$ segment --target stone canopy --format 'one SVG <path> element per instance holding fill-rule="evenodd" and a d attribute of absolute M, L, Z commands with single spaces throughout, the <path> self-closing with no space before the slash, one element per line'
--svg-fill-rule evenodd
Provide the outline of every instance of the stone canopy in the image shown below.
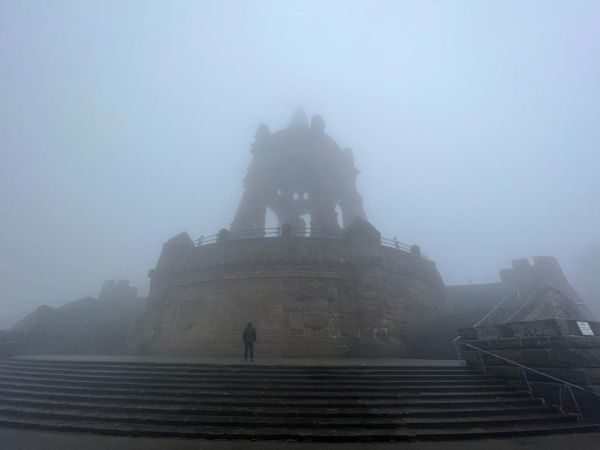
<path fill-rule="evenodd" d="M 259 125 L 251 151 L 253 158 L 244 183 L 245 191 L 231 227 L 231 231 L 242 231 L 264 228 L 267 209 L 273 210 L 280 226 L 287 223 L 296 228 L 309 227 L 316 231 L 336 231 L 340 229 L 337 209 L 341 210 L 341 222 L 344 229 L 357 217 L 366 219 L 361 197 L 356 190 L 356 178 L 359 172 L 355 166 L 351 149 L 342 149 L 325 132 L 325 124 L 321 116 L 314 116 L 309 126 L 304 110 L 298 109 L 294 115 L 288 128 L 271 134 L 267 125 Z M 308 224 L 306 216 L 310 216 Z"/>

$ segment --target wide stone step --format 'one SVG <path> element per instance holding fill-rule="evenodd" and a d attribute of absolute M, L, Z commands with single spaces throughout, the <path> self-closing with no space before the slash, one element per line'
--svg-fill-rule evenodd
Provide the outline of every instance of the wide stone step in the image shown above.
<path fill-rule="evenodd" d="M 516 427 L 510 425 L 486 428 L 477 427 L 475 428 L 416 430 L 400 427 L 393 429 L 367 429 L 297 428 L 203 427 L 177 427 L 121 423 L 107 423 L 89 422 L 79 419 L 66 423 L 62 420 L 0 415 L 0 426 L 4 426 L 53 431 L 64 431 L 126 436 L 178 437 L 186 438 L 222 439 L 287 440 L 333 442 L 359 442 L 396 441 L 422 439 L 429 440 L 537 435 L 551 433 L 598 432 L 598 426 L 575 422 L 538 425 L 525 425 Z"/>
<path fill-rule="evenodd" d="M 115 435 L 234 439 L 281 439 L 325 441 L 374 441 L 512 436 L 598 430 L 598 426 L 581 423 L 575 415 L 565 414 L 535 398 L 517 386 L 460 366 L 320 366 L 217 365 L 190 363 L 169 363 L 49 360 L 16 360 L 0 360 L 0 425 L 54 431 L 73 431 Z"/>
<path fill-rule="evenodd" d="M 338 371 L 328 372 L 294 371 L 260 370 L 145 370 L 116 369 L 70 368 L 47 366 L 26 366 L 0 363 L 0 370 L 17 370 L 31 372 L 60 373 L 76 375 L 124 376 L 159 377 L 200 377 L 205 376 L 209 377 L 232 376 L 244 377 L 263 376 L 285 378 L 314 379 L 362 379 L 369 378 L 374 380 L 403 378 L 414 379 L 420 377 L 430 377 L 434 379 L 443 377 L 458 378 L 480 377 L 485 375 L 478 371 L 444 371 L 440 370 L 432 371 L 419 371 L 415 370 L 407 371 Z"/>
<path fill-rule="evenodd" d="M 77 420 L 94 422 L 139 424 L 182 427 L 198 427 L 202 426 L 217 427 L 288 428 L 331 428 L 335 429 L 348 428 L 387 428 L 394 429 L 402 427 L 419 428 L 434 428 L 475 427 L 479 426 L 492 427 L 510 425 L 545 424 L 563 423 L 577 421 L 577 416 L 554 412 L 501 415 L 488 415 L 484 417 L 431 418 L 413 417 L 325 417 L 283 417 L 261 416 L 202 415 L 192 414 L 182 417 L 177 415 L 161 414 L 148 414 L 144 412 L 130 412 L 126 414 L 115 412 L 93 412 L 83 409 L 53 411 L 45 409 L 26 407 L 4 407 L 0 408 L 0 416 L 20 416 L 32 418 L 59 420 L 67 422 Z"/>
<path fill-rule="evenodd" d="M 574 422 L 562 423 L 536 425 L 519 425 L 515 426 L 509 425 L 494 427 L 460 428 L 448 429 L 439 429 L 415 430 L 415 439 L 424 441 L 443 440 L 472 439 L 507 438 L 511 438 L 523 436 L 532 436 L 554 434 L 587 433 L 598 433 L 600 428 L 597 424 Z"/>
<path fill-rule="evenodd" d="M 429 394 L 437 394 L 437 398 L 452 398 L 456 396 L 502 397 L 529 396 L 527 392 L 519 392 L 515 386 L 507 385 L 479 387 L 460 387 L 413 388 L 405 388 L 401 390 L 385 391 L 324 391 L 308 390 L 304 391 L 294 390 L 254 390 L 246 389 L 242 390 L 194 389 L 182 389 L 176 386 L 171 389 L 138 389 L 130 387 L 105 387 L 101 386 L 87 387 L 64 385 L 24 383 L 14 382 L 1 382 L 0 387 L 4 389 L 25 389 L 33 391 L 93 394 L 104 393 L 102 394 L 133 395 L 151 397 L 189 398 L 221 398 L 256 399 L 269 398 L 292 399 L 365 399 L 376 400 L 401 398 L 411 395 L 417 395 L 421 398 L 425 398 Z"/>
<path fill-rule="evenodd" d="M 473 380 L 488 379 L 491 378 L 478 372 L 462 373 L 434 373 L 408 374 L 404 373 L 395 375 L 381 374 L 324 374 L 300 373 L 278 373 L 262 372 L 242 373 L 238 371 L 228 372 L 198 372 L 194 373 L 182 372 L 171 372 L 106 370 L 102 371 L 90 370 L 74 370 L 70 369 L 10 366 L 0 364 L 0 373 L 13 374 L 32 374 L 56 377 L 61 375 L 94 378 L 110 378 L 144 380 L 142 379 L 174 380 L 221 379 L 225 376 L 232 380 L 263 377 L 276 380 L 303 381 L 373 381 L 377 382 L 391 380 L 396 381 L 409 380 Z"/>
<path fill-rule="evenodd" d="M 556 408 L 551 406 L 542 406 L 538 404 L 516 405 L 471 406 L 461 408 L 425 407 L 417 405 L 409 406 L 384 407 L 378 406 L 368 408 L 360 407 L 329 407 L 318 405 L 305 406 L 281 405 L 258 406 L 251 404 L 241 406 L 233 405 L 221 405 L 213 406 L 200 403 L 184 407 L 177 405 L 146 404 L 133 406 L 117 403 L 85 401 L 49 400 L 32 399 L 28 397 L 9 397 L 0 395 L 0 404 L 7 406 L 16 406 L 43 409 L 54 411 L 61 410 L 72 410 L 76 409 L 99 412 L 141 413 L 149 415 L 205 415 L 212 416 L 216 415 L 280 417 L 428 417 L 462 417 L 498 415 L 508 415 L 522 413 L 536 413 L 557 412 Z"/>
<path fill-rule="evenodd" d="M 215 376 L 190 376 L 186 377 L 174 376 L 153 377 L 145 376 L 100 375 L 84 374 L 60 374 L 30 370 L 6 370 L 0 369 L 0 379 L 37 379 L 58 380 L 62 382 L 80 381 L 84 382 L 123 383 L 155 385 L 162 385 L 167 383 L 188 384 L 192 383 L 219 384 L 226 380 L 230 383 L 235 383 L 241 385 L 254 385 L 258 383 L 265 383 L 271 385 L 301 385 L 364 386 L 371 386 L 375 383 L 379 386 L 390 386 L 450 384 L 498 384 L 498 380 L 493 378 L 480 375 L 463 376 L 459 377 L 443 376 L 428 376 L 399 379 L 373 379 L 359 377 L 342 379 L 300 378 L 283 377 L 263 375 Z"/>
<path fill-rule="evenodd" d="M 389 364 L 383 365 L 373 365 L 369 364 L 355 365 L 325 364 L 320 365 L 316 364 L 305 365 L 299 364 L 286 364 L 254 363 L 212 363 L 192 362 L 188 363 L 174 362 L 111 361 L 100 359 L 96 360 L 19 358 L 0 358 L 0 363 L 6 365 L 30 365 L 50 367 L 60 367 L 67 368 L 72 367 L 80 369 L 108 370 L 179 371 L 194 370 L 217 371 L 260 371 L 265 370 L 299 372 L 346 372 L 350 371 L 357 372 L 400 371 L 415 371 L 419 372 L 426 371 L 479 371 L 475 368 L 461 364 L 446 365 L 442 364 L 420 365 Z"/>
<path fill-rule="evenodd" d="M 431 418 L 403 418 L 403 423 L 412 428 L 429 429 L 483 427 L 487 428 L 511 425 L 513 426 L 532 425 L 548 425 L 558 423 L 570 423 L 577 422 L 580 418 L 575 414 L 568 414 L 557 412 L 552 413 L 536 414 L 522 414 L 479 417 Z"/>
<path fill-rule="evenodd" d="M 161 370 L 172 371 L 176 370 L 241 371 L 253 371 L 288 372 L 333 373 L 341 373 L 354 372 L 359 373 L 409 371 L 422 372 L 452 371 L 463 372 L 477 372 L 477 370 L 463 365 L 365 365 L 296 365 L 274 364 L 221 364 L 199 363 L 186 363 L 130 362 L 95 360 L 80 361 L 43 359 L 4 359 L 0 361 L 4 364 L 18 365 L 29 364 L 39 366 L 70 367 L 77 368 L 99 370 L 103 368 L 114 369 L 143 370 Z"/>
<path fill-rule="evenodd" d="M 468 393 L 422 394 L 395 396 L 391 398 L 374 399 L 370 396 L 366 398 L 351 398 L 346 396 L 335 399 L 328 396 L 313 398 L 300 397 L 284 398 L 280 396 L 271 398 L 239 397 L 226 396 L 222 397 L 210 397 L 194 396 L 180 397 L 135 395 L 126 393 L 119 395 L 105 395 L 94 392 L 90 393 L 76 394 L 69 392 L 38 391 L 25 389 L 12 389 L 0 388 L 0 394 L 4 397 L 11 397 L 73 401 L 88 401 L 112 403 L 174 405 L 182 405 L 245 406 L 250 403 L 255 407 L 268 406 L 302 407 L 311 408 L 317 406 L 332 408 L 342 407 L 365 408 L 392 407 L 431 407 L 458 408 L 466 406 L 542 404 L 542 400 L 531 398 L 527 392 L 517 391 L 506 393 L 499 393 L 489 392 L 474 394 Z"/>
<path fill-rule="evenodd" d="M 27 387 L 34 390 L 51 390 L 78 391 L 87 392 L 96 391 L 120 393 L 138 393 L 158 395 L 187 396 L 195 394 L 206 396 L 224 395 L 251 396 L 259 397 L 264 396 L 300 397 L 304 396 L 308 398 L 315 397 L 330 396 L 388 398 L 408 393 L 431 393 L 435 392 L 446 393 L 486 392 L 490 391 L 507 393 L 516 391 L 517 387 L 512 385 L 506 384 L 465 385 L 461 384 L 438 384 L 431 386 L 404 386 L 400 387 L 370 386 L 334 386 L 262 385 L 255 384 L 249 387 L 236 384 L 171 384 L 151 385 L 139 383 L 117 383 L 62 381 L 50 380 L 46 383 L 40 379 L 32 379 L 24 377 L 16 378 L 2 377 L 0 381 L 0 387 Z"/>
<path fill-rule="evenodd" d="M 317 391 L 321 390 L 332 391 L 353 391 L 359 389 L 366 392 L 371 391 L 376 391 L 380 392 L 412 389 L 427 390 L 439 390 L 448 389 L 455 390 L 470 389 L 477 390 L 505 386 L 506 382 L 495 379 L 488 379 L 473 381 L 454 380 L 436 381 L 426 380 L 422 382 L 414 381 L 399 381 L 391 383 L 321 383 L 317 382 L 309 383 L 276 382 L 267 378 L 251 379 L 240 381 L 235 380 L 231 381 L 225 377 L 220 380 L 198 380 L 194 382 L 181 382 L 174 383 L 145 381 L 131 381 L 115 379 L 88 379 L 44 377 L 43 375 L 30 375 L 24 374 L 20 376 L 14 375 L 0 374 L 0 383 L 18 382 L 23 383 L 29 382 L 33 384 L 47 381 L 49 385 L 59 386 L 104 387 L 122 387 L 144 389 L 191 389 L 195 390 L 210 389 L 241 390 L 276 390 Z"/>

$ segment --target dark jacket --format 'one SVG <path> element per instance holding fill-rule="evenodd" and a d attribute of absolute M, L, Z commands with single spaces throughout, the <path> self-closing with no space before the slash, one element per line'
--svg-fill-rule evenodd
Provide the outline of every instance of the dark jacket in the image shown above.
<path fill-rule="evenodd" d="M 243 341 L 246 343 L 252 343 L 256 342 L 256 332 L 255 328 L 251 325 L 249 325 L 244 329 L 243 336 Z"/>

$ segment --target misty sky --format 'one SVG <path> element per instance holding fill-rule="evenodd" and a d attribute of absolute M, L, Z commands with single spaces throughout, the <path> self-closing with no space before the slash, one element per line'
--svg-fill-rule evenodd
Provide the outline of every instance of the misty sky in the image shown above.
<path fill-rule="evenodd" d="M 584 247 L 600 241 L 600 2 L 568 0 L 374 1 L 52 1 L 0 0 L 0 329 L 41 304 L 56 305 L 98 293 L 103 279 L 126 278 L 147 293 L 147 271 L 154 266 L 164 241 L 185 229 L 194 238 L 229 226 L 242 193 L 242 180 L 251 157 L 249 150 L 257 124 L 265 122 L 274 130 L 286 126 L 296 105 L 325 118 L 328 133 L 343 147 L 352 147 L 360 174 L 358 183 L 369 219 L 385 236 L 420 246 L 437 264 L 446 284 L 497 280 L 499 270 L 514 258 L 538 255 L 557 255 L 566 268 Z"/>

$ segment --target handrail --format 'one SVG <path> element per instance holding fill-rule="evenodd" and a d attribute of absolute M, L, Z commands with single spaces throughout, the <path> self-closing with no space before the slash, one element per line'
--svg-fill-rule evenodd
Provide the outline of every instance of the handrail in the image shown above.
<path fill-rule="evenodd" d="M 531 387 L 525 371 L 529 371 L 552 380 L 561 384 L 561 391 L 559 391 L 560 409 L 564 411 L 562 396 L 562 387 L 565 386 L 567 387 L 580 419 L 583 415 L 580 406 L 571 388 L 576 388 L 581 392 L 592 395 L 593 397 L 600 398 L 599 395 L 578 385 L 551 375 L 533 368 L 524 365 L 467 343 L 462 342 L 458 342 L 461 336 L 458 336 L 453 342 L 456 346 L 460 345 L 469 347 L 477 351 L 504 361 L 519 367 L 522 371 L 525 381 L 530 392 L 531 392 Z M 484 372 L 486 368 L 485 363 L 481 357 L 480 353 L 478 353 Z"/>
<path fill-rule="evenodd" d="M 409 245 L 399 242 L 396 237 L 392 239 L 381 237 L 381 244 L 385 246 L 403 250 L 409 252 L 411 251 L 411 247 Z"/>
<path fill-rule="evenodd" d="M 474 327 L 478 326 L 487 319 L 497 310 L 506 302 L 506 300 L 510 298 L 511 296 L 512 295 L 508 294 L 497 304 L 482 318 L 476 323 L 472 326 Z"/>
<path fill-rule="evenodd" d="M 494 306 L 488 313 L 472 326 L 473 327 L 479 326 L 486 320 L 506 302 L 510 297 L 511 299 L 511 294 L 507 294 L 503 299 Z M 451 342 L 455 348 L 456 353 L 458 360 L 463 359 L 461 352 L 457 344 L 461 337 L 459 333 Z M 521 297 L 520 292 L 520 288 L 516 286 L 516 291 L 517 293 L 516 298 L 518 299 Z"/>
<path fill-rule="evenodd" d="M 282 227 L 271 227 L 269 228 L 261 228 L 257 229 L 241 230 L 222 232 L 207 236 L 203 235 L 194 242 L 197 247 L 216 243 L 222 240 L 234 240 L 241 239 L 262 238 L 283 237 L 282 231 Z M 293 238 L 318 238 L 339 239 L 343 238 L 341 232 L 319 228 L 309 227 L 290 227 L 290 233 Z M 393 239 L 381 237 L 380 242 L 382 246 L 393 248 L 397 250 L 409 253 L 413 253 L 413 247 L 398 241 L 395 236 Z M 421 252 L 419 254 L 423 259 L 427 259 L 427 256 Z"/>
<path fill-rule="evenodd" d="M 458 360 L 462 360 L 463 359 L 462 355 L 458 346 L 458 342 L 461 338 L 461 335 L 457 335 L 452 341 L 453 346 L 454 345 Z"/>
<path fill-rule="evenodd" d="M 523 303 L 506 321 L 510 321 L 522 311 L 530 302 L 535 296 L 539 289 L 540 288 L 536 288 L 528 298 Z"/>
<path fill-rule="evenodd" d="M 457 344 L 469 347 L 481 352 L 497 358 L 515 365 L 522 368 L 530 371 L 539 375 L 541 375 L 558 382 L 562 384 L 568 385 L 577 389 L 581 391 L 586 392 L 594 396 L 599 396 L 591 391 L 587 390 L 581 386 L 575 384 L 540 371 L 536 369 L 529 367 L 511 360 L 467 343 L 460 342 Z"/>

